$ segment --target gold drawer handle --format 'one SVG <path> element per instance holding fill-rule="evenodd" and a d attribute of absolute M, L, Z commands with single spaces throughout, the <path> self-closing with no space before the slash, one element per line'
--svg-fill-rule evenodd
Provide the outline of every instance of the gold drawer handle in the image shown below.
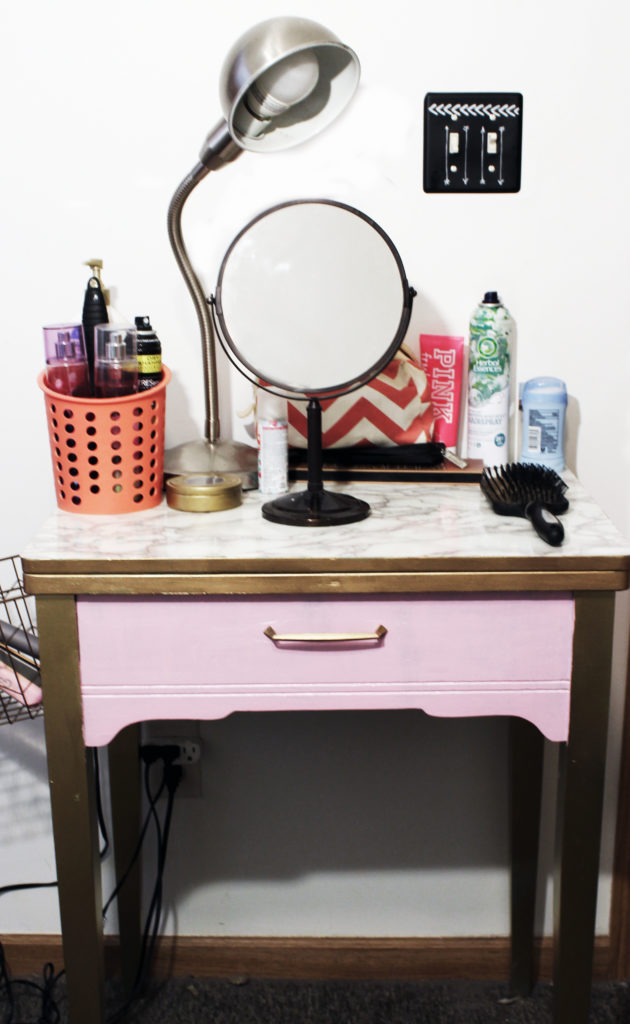
<path fill-rule="evenodd" d="M 379 641 L 387 634 L 387 628 L 380 624 L 373 633 L 315 633 L 283 634 L 277 633 L 271 625 L 264 630 L 264 634 L 274 642 L 288 642 L 295 643 L 299 642 L 312 643 L 342 643 L 358 641 Z"/>

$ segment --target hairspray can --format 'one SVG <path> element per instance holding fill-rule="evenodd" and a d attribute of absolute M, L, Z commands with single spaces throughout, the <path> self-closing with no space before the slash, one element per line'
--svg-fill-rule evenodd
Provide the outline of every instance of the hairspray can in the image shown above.
<path fill-rule="evenodd" d="M 152 327 L 148 316 L 135 316 L 135 323 L 137 336 L 138 392 L 142 392 L 153 387 L 162 380 L 162 350 L 160 341 Z"/>
<path fill-rule="evenodd" d="M 510 461 L 511 366 L 513 322 L 508 311 L 501 302 L 496 292 L 487 292 L 472 316 L 470 324 L 469 371 L 468 384 L 468 431 L 467 454 L 468 458 L 482 459 L 485 465 L 499 465 Z"/>

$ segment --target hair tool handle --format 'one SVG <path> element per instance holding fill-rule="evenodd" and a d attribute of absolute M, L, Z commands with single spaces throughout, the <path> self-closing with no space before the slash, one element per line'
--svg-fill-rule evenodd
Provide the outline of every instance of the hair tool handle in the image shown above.
<path fill-rule="evenodd" d="M 97 325 L 108 322 L 108 312 L 104 294 L 98 276 L 92 275 L 88 281 L 85 293 L 82 315 L 82 320 L 91 388 L 94 389 L 94 330 Z"/>
<path fill-rule="evenodd" d="M 560 546 L 564 538 L 564 528 L 558 517 L 547 508 L 544 503 L 539 500 L 533 500 L 527 504 L 524 511 L 526 517 L 531 523 L 539 537 L 551 546 Z"/>
<path fill-rule="evenodd" d="M 34 633 L 26 631 L 4 620 L 0 620 L 0 645 L 13 648 L 25 654 L 35 657 L 39 657 L 39 649 L 38 638 Z"/>

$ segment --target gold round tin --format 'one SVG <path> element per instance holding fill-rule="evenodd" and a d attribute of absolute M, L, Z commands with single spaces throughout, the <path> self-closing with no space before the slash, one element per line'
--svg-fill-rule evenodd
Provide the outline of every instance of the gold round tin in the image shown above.
<path fill-rule="evenodd" d="M 169 478 L 166 482 L 166 496 L 168 505 L 175 509 L 190 512 L 209 512 L 228 509 L 238 506 L 242 501 L 240 477 L 231 474 L 221 475 L 189 474 Z"/>

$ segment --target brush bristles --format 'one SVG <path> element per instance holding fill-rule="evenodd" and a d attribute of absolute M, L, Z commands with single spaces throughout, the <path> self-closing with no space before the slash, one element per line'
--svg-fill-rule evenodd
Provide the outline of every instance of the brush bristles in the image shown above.
<path fill-rule="evenodd" d="M 567 485 L 553 469 L 535 464 L 513 463 L 503 466 L 485 467 L 481 481 L 481 488 L 492 503 L 506 505 L 522 509 L 532 501 L 537 501 L 557 514 L 568 510 L 568 501 L 565 496 Z"/>

